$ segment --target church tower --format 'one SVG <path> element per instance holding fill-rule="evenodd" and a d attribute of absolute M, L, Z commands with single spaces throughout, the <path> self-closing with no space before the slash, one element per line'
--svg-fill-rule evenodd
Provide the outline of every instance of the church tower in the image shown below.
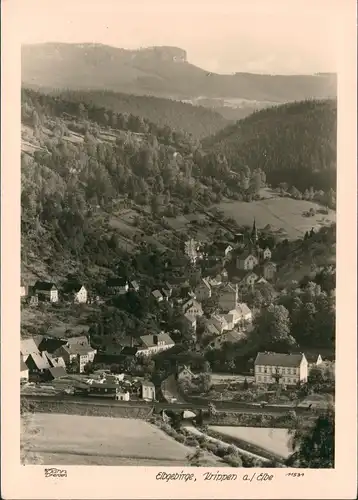
<path fill-rule="evenodd" d="M 258 240 L 258 235 L 256 226 L 256 222 L 255 217 L 254 220 L 251 235 L 251 240 L 254 247 L 256 247 Z"/>

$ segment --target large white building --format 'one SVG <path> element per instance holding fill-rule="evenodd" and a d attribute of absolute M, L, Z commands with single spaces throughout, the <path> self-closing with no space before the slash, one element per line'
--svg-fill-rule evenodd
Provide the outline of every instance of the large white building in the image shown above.
<path fill-rule="evenodd" d="M 300 382 L 304 383 L 307 381 L 308 373 L 308 363 L 304 353 L 297 353 L 287 354 L 268 352 L 258 352 L 254 365 L 255 372 L 255 384 L 270 384 L 278 382 L 278 383 L 286 385 L 295 385 Z"/>

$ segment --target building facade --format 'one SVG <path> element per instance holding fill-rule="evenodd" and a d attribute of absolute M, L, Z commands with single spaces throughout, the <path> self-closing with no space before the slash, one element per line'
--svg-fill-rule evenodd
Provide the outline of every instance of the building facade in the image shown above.
<path fill-rule="evenodd" d="M 255 383 L 258 384 L 270 384 L 277 383 L 292 386 L 301 383 L 307 382 L 308 372 L 308 363 L 304 353 L 291 354 L 273 353 L 258 353 L 254 363 Z"/>

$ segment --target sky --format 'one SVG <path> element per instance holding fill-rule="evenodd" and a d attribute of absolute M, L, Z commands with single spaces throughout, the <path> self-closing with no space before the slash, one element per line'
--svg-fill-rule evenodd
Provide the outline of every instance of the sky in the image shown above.
<path fill-rule="evenodd" d="M 21 43 L 65 42 L 70 43 L 98 43 L 131 49 L 156 45 L 167 45 L 179 47 L 187 51 L 188 61 L 207 70 L 222 73 L 245 72 L 287 74 L 297 74 L 336 71 L 337 20 L 342 4 L 351 0 L 145 0 L 20 0 L 6 0 L 17 2 L 19 6 L 16 16 Z"/>

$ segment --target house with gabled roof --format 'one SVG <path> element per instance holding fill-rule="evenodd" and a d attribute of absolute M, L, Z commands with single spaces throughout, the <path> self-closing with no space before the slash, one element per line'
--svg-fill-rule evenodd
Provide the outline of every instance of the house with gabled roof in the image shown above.
<path fill-rule="evenodd" d="M 21 354 L 20 355 L 20 383 L 28 382 L 29 378 L 29 370 L 27 366 L 23 360 Z"/>
<path fill-rule="evenodd" d="M 146 355 L 144 356 L 155 354 L 162 351 L 169 349 L 175 345 L 175 343 L 167 333 L 163 332 L 162 333 L 145 335 L 140 337 L 140 344 L 141 344 L 138 348 L 137 355 Z"/>
<path fill-rule="evenodd" d="M 109 289 L 111 294 L 116 295 L 122 295 L 128 292 L 129 288 L 129 284 L 127 278 L 118 277 L 116 278 L 110 278 L 106 281 L 106 285 Z"/>
<path fill-rule="evenodd" d="M 212 292 L 211 287 L 207 279 L 206 278 L 202 278 L 197 286 L 196 285 L 195 291 L 195 295 L 198 301 L 202 301 L 207 300 L 211 298 Z"/>
<path fill-rule="evenodd" d="M 52 282 L 47 282 L 37 281 L 34 286 L 34 291 L 38 296 L 41 300 L 46 300 L 51 302 L 54 303 L 58 302 L 59 299 L 58 294 L 58 289 L 54 283 Z"/>
<path fill-rule="evenodd" d="M 271 261 L 266 261 L 263 265 L 263 275 L 266 280 L 271 281 L 275 278 L 277 267 L 275 263 Z"/>
<path fill-rule="evenodd" d="M 267 384 L 278 383 L 286 385 L 294 385 L 307 382 L 308 372 L 308 363 L 304 353 L 289 353 L 259 352 L 256 357 L 254 364 L 255 376 L 255 384 Z"/>
<path fill-rule="evenodd" d="M 164 299 L 164 298 L 161 292 L 157 289 L 153 291 L 152 290 L 151 294 L 158 303 L 163 301 Z"/>
<path fill-rule="evenodd" d="M 222 287 L 219 292 L 219 305 L 220 309 L 224 312 L 228 312 L 236 307 L 238 300 L 238 288 L 236 284 L 228 283 Z"/>
<path fill-rule="evenodd" d="M 246 248 L 241 254 L 237 256 L 236 261 L 236 267 L 240 270 L 242 270 L 246 271 L 253 270 L 259 263 L 259 261 L 256 255 L 254 254 L 250 248 Z"/>
<path fill-rule="evenodd" d="M 22 339 L 20 343 L 20 353 L 24 362 L 26 362 L 27 358 L 32 354 L 40 354 L 39 347 L 34 339 L 35 338 L 30 338 L 26 339 Z"/>
<path fill-rule="evenodd" d="M 182 306 L 182 310 L 183 314 L 189 314 L 196 317 L 196 316 L 200 316 L 204 315 L 202 307 L 200 303 L 194 299 L 190 299 Z"/>
<path fill-rule="evenodd" d="M 69 295 L 72 299 L 74 303 L 87 303 L 88 297 L 88 292 L 84 285 L 80 283 L 74 282 L 70 282 L 65 285 L 63 290 L 65 294 Z"/>
<path fill-rule="evenodd" d="M 85 367 L 89 362 L 93 362 L 95 356 L 97 352 L 97 350 L 93 348 L 88 344 L 86 345 L 75 343 L 71 343 L 69 344 L 63 345 L 54 352 L 54 356 L 63 358 L 67 366 L 71 364 L 75 360 L 77 360 L 79 373 L 83 372 Z"/>

